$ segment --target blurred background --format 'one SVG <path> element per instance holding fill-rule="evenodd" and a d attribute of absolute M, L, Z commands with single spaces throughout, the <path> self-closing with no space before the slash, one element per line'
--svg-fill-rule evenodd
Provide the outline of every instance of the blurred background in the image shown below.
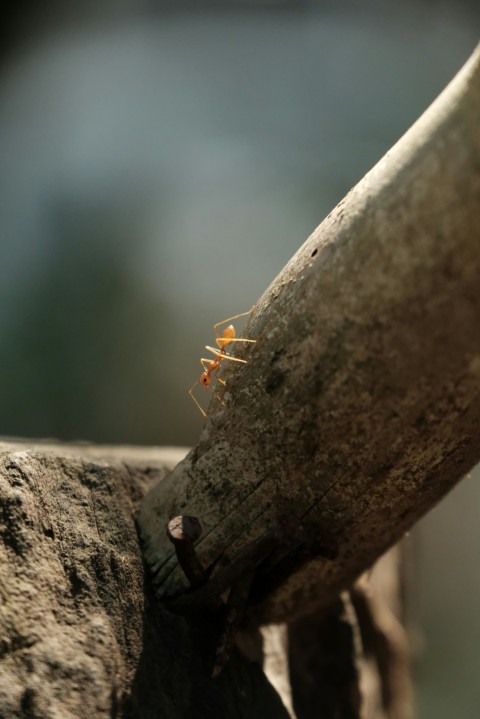
<path fill-rule="evenodd" d="M 467 59 L 479 38 L 480 4 L 473 0 L 363 0 L 181 2 L 148 0 L 99 0 L 68 5 L 58 0 L 21 0 L 3 14 L 0 41 L 0 434 L 126 443 L 188 445 L 196 441 L 203 419 L 186 392 L 201 371 L 199 359 L 213 335 L 212 323 L 248 309 L 325 215 L 417 118 Z M 480 546 L 478 478 L 465 481 L 421 524 L 417 541 L 418 568 L 415 592 L 424 634 L 424 649 L 417 665 L 418 717 L 441 719 L 480 717 L 480 643 L 478 553 Z"/>

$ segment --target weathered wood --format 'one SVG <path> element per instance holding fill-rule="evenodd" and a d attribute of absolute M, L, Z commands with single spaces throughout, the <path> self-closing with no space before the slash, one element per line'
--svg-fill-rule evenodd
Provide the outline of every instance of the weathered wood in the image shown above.
<path fill-rule="evenodd" d="M 261 626 L 259 634 L 263 642 L 263 668 L 269 680 L 280 694 L 293 719 L 334 719 L 339 716 L 366 719 L 413 719 L 413 697 L 408 636 L 405 626 L 405 593 L 409 591 L 404 582 L 406 576 L 405 565 L 409 563 L 410 546 L 403 542 L 390 550 L 347 592 L 329 606 L 288 624 Z M 239 643 L 247 655 L 260 662 L 258 646 L 253 641 L 254 635 L 241 634 Z"/>
<path fill-rule="evenodd" d="M 257 303 L 244 334 L 258 343 L 237 350 L 250 364 L 225 368 L 226 389 L 210 403 L 206 425 L 198 445 L 142 503 L 140 521 L 146 556 L 159 596 L 171 596 L 188 589 L 163 529 L 169 518 L 180 513 L 198 516 L 205 530 L 196 547 L 204 566 L 217 568 L 276 523 L 276 516 L 290 512 L 310 526 L 312 535 L 325 530 L 337 540 L 340 550 L 337 560 L 311 560 L 277 584 L 255 610 L 258 620 L 280 621 L 329 603 L 424 514 L 480 459 L 480 53 L 478 49 L 456 78 L 412 128 L 334 210 L 306 242 Z"/>
<path fill-rule="evenodd" d="M 105 447 L 0 441 L 0 718 L 5 719 L 99 719 L 117 717 L 136 719 L 190 719 L 216 717 L 289 719 L 285 709 L 258 666 L 237 656 L 215 681 L 210 677 L 219 631 L 215 618 L 204 617 L 195 625 L 169 613 L 155 601 L 144 578 L 143 563 L 134 520 L 136 507 L 147 489 L 160 480 L 185 453 L 181 450 L 134 447 Z"/>

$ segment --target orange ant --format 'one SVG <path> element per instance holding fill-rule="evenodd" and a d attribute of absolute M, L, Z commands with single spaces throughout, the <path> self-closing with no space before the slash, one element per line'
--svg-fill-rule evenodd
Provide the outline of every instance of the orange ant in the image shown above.
<path fill-rule="evenodd" d="M 219 335 L 217 328 L 226 323 L 243 316 L 250 314 L 252 310 L 235 315 L 217 323 L 213 326 L 216 337 L 216 343 L 219 349 L 206 345 L 206 349 L 215 355 L 213 360 L 206 358 L 201 358 L 200 361 L 204 371 L 196 382 L 195 382 L 188 392 L 205 418 L 207 415 L 194 395 L 193 390 L 198 383 L 202 384 L 207 391 L 211 382 L 211 376 L 213 373 L 220 383 L 224 385 L 226 384 L 218 375 L 221 361 L 226 359 L 241 363 L 247 364 L 247 360 L 232 357 L 226 353 L 226 347 L 233 342 L 240 342 L 255 343 L 256 340 L 241 338 L 236 337 L 235 330 L 233 324 L 228 325 Z"/>

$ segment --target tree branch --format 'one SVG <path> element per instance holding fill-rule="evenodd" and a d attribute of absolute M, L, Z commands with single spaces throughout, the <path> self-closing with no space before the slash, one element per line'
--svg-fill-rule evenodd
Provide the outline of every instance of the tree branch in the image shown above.
<path fill-rule="evenodd" d="M 252 664 L 236 653 L 230 664 L 215 681 L 210 678 L 215 649 L 220 629 L 217 621 L 203 617 L 203 622 L 192 627 L 154 601 L 143 575 L 143 564 L 134 521 L 135 508 L 146 489 L 161 478 L 184 453 L 166 448 L 88 446 L 0 441 L 0 715 L 1 719 L 74 717 L 80 719 L 121 717 L 133 719 L 179 719 L 216 716 L 287 719 L 288 714 L 258 665 Z"/>
<path fill-rule="evenodd" d="M 212 400 L 199 444 L 143 502 L 139 518 L 148 566 L 152 569 L 159 597 L 170 596 L 188 589 L 164 530 L 173 515 L 186 514 L 198 517 L 205 530 L 196 547 L 205 568 L 216 568 L 275 524 L 278 514 L 293 513 L 313 534 L 325 532 L 335 538 L 340 550 L 336 560 L 316 559 L 293 568 L 256 608 L 257 618 L 269 621 L 286 619 L 332 600 L 439 500 L 480 458 L 480 53 L 480 48 L 426 113 L 346 197 L 310 237 L 258 301 L 244 334 L 258 342 L 237 352 L 250 364 L 225 371 L 226 387 Z"/>

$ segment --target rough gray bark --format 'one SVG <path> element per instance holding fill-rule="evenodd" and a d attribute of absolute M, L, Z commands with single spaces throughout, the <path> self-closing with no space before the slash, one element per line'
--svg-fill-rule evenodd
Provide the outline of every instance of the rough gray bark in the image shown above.
<path fill-rule="evenodd" d="M 215 717 L 289 719 L 282 704 L 258 666 L 238 656 L 216 681 L 210 678 L 211 661 L 218 632 L 215 618 L 203 617 L 200 624 L 189 626 L 185 620 L 170 614 L 154 600 L 144 579 L 143 564 L 134 521 L 136 506 L 147 489 L 160 479 L 183 456 L 181 451 L 123 447 L 119 448 L 20 442 L 0 442 L 0 718 L 5 719 L 98 719 L 122 716 L 134 719 L 191 719 Z"/>
<path fill-rule="evenodd" d="M 183 593 L 188 587 L 164 532 L 165 523 L 175 514 L 197 515 L 205 528 L 196 548 L 205 567 L 219 569 L 239 551 L 274 526 L 279 515 L 294 514 L 313 536 L 326 534 L 336 540 L 340 552 L 334 561 L 317 558 L 263 578 L 263 594 L 257 587 L 256 619 L 269 622 L 289 619 L 331 602 L 429 509 L 480 459 L 480 54 L 478 49 L 461 72 L 416 124 L 321 224 L 256 304 L 244 334 L 258 343 L 237 350 L 250 364 L 225 368 L 226 387 L 211 401 L 205 428 L 197 447 L 142 503 L 140 520 L 147 564 L 151 567 L 159 598 Z"/>

